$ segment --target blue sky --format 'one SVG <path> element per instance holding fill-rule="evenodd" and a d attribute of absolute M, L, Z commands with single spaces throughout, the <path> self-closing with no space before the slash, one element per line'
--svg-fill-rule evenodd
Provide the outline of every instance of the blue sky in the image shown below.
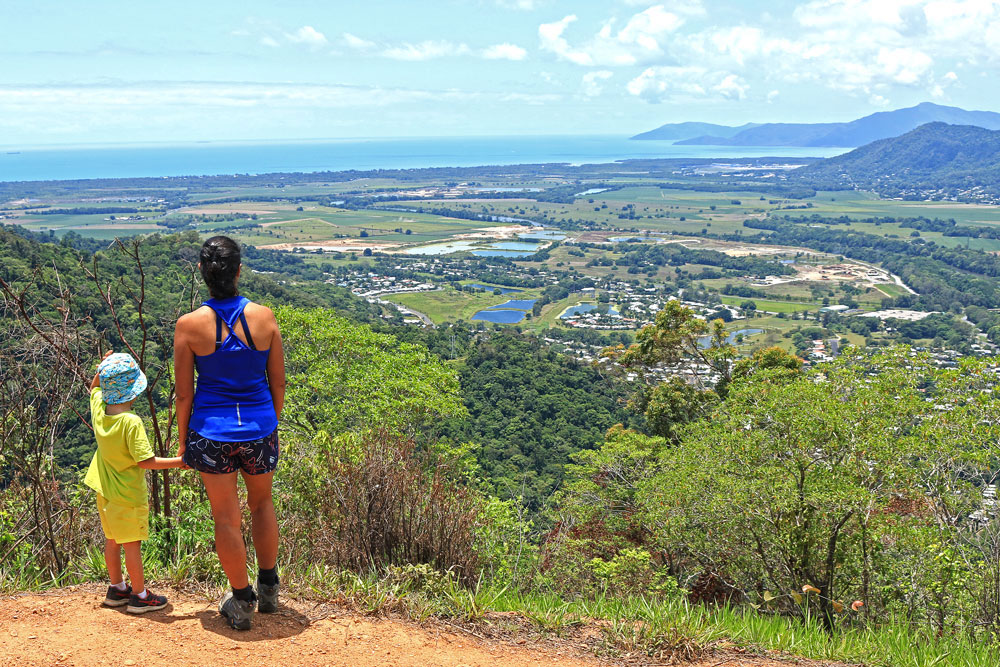
<path fill-rule="evenodd" d="M 1000 110 L 1000 0 L 833 0 L 791 1 L 665 0 L 488 0 L 275 2 L 215 0 L 161 2 L 61 2 L 6 0 L 3 5 L 4 40 L 0 46 L 0 145 L 517 134 L 631 134 L 669 122 L 692 120 L 739 124 L 749 121 L 807 122 L 848 120 L 877 111 L 929 101 L 977 109 Z"/>

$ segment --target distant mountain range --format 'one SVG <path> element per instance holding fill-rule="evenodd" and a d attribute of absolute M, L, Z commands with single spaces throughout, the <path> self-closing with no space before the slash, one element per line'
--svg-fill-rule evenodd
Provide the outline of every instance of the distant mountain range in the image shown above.
<path fill-rule="evenodd" d="M 750 124 L 734 127 L 701 123 L 681 123 L 664 125 L 657 129 L 634 136 L 632 139 L 650 139 L 673 140 L 680 145 L 775 146 L 826 147 L 848 147 L 861 146 L 878 140 L 901 135 L 927 123 L 941 122 L 953 125 L 968 125 L 1000 131 L 1000 113 L 984 111 L 972 111 L 929 103 L 923 103 L 913 107 L 877 113 L 846 123 L 776 123 Z"/>
<path fill-rule="evenodd" d="M 793 170 L 794 178 L 810 182 L 820 189 L 845 187 L 877 191 L 884 195 L 923 198 L 947 195 L 961 197 L 964 201 L 993 200 L 985 194 L 1000 192 L 1000 132 L 967 125 L 950 125 L 940 121 L 923 125 L 898 137 L 879 140 L 844 154 Z"/>
<path fill-rule="evenodd" d="M 646 140 L 650 139 L 661 140 L 671 140 L 676 141 L 690 139 L 695 137 L 710 136 L 720 138 L 726 138 L 731 137 L 745 130 L 751 129 L 759 126 L 761 124 L 749 123 L 739 126 L 729 126 L 697 122 L 683 122 L 664 125 L 656 129 L 633 136 L 632 140 Z"/>

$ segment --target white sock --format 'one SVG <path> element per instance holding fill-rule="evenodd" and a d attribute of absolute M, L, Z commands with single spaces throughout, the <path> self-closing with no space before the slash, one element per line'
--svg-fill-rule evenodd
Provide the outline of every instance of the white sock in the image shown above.
<path fill-rule="evenodd" d="M 141 599 L 146 599 L 148 596 L 148 590 L 144 588 L 144 590 L 137 596 Z"/>
<path fill-rule="evenodd" d="M 118 590 L 118 591 L 123 592 L 128 589 L 124 581 L 122 581 L 116 584 L 112 584 L 112 586 Z"/>

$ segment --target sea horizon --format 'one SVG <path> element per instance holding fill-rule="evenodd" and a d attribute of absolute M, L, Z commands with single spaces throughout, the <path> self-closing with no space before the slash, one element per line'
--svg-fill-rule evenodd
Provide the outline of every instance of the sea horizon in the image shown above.
<path fill-rule="evenodd" d="M 714 159 L 763 157 L 822 158 L 840 154 L 852 148 L 709 146 L 678 146 L 671 141 L 633 140 L 626 135 L 546 135 L 535 135 L 361 138 L 282 140 L 212 141 L 69 144 L 19 147 L 15 145 L 0 146 L 0 182 L 37 181 L 278 173 L 312 173 L 330 171 L 498 166 L 518 164 L 566 163 L 571 165 L 608 163 L 631 159 L 697 158 Z"/>

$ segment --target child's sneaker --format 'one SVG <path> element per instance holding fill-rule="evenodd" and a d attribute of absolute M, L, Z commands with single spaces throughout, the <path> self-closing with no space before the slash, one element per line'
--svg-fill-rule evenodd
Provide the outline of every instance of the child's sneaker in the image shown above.
<path fill-rule="evenodd" d="M 256 595 L 249 601 L 240 600 L 234 596 L 233 591 L 228 591 L 220 602 L 219 609 L 220 614 L 226 618 L 231 628 L 238 630 L 249 630 L 250 628 L 257 600 Z"/>
<path fill-rule="evenodd" d="M 257 592 L 259 597 L 257 605 L 257 611 L 261 613 L 273 613 L 277 611 L 278 598 L 279 592 L 279 582 L 269 586 L 258 579 L 257 584 Z"/>
<path fill-rule="evenodd" d="M 128 603 L 132 594 L 131 586 L 127 586 L 123 591 L 114 586 L 109 586 L 105 599 L 102 604 L 109 607 L 119 607 Z"/>
<path fill-rule="evenodd" d="M 147 589 L 147 597 L 144 599 L 133 593 L 130 597 L 128 606 L 126 611 L 135 614 L 139 614 L 162 609 L 167 605 L 167 597 L 160 595 L 156 595 Z"/>

